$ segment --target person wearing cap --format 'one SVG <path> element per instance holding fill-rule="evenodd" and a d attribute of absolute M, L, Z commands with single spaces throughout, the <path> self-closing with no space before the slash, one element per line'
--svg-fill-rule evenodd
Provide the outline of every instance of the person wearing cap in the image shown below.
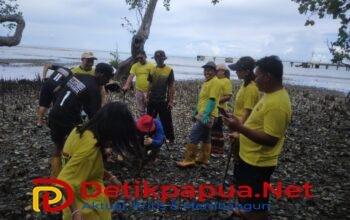
<path fill-rule="evenodd" d="M 233 104 L 233 113 L 243 124 L 248 118 L 252 110 L 259 100 L 259 91 L 254 81 L 255 77 L 254 72 L 255 65 L 255 61 L 252 57 L 246 56 L 242 57 L 234 64 L 229 65 L 230 69 L 236 72 L 238 79 L 243 81 L 235 97 L 235 100 Z M 239 132 L 233 132 L 229 135 L 234 144 L 233 154 L 236 161 L 238 160 L 239 148 Z"/>
<path fill-rule="evenodd" d="M 242 84 L 239 90 L 236 95 L 234 103 L 234 107 L 233 111 L 234 115 L 240 119 L 243 124 L 247 119 L 251 113 L 252 110 L 258 101 L 259 99 L 259 91 L 254 81 L 255 77 L 254 73 L 255 63 L 254 59 L 250 57 L 246 56 L 247 57 L 242 57 L 234 64 L 229 65 L 229 68 L 234 71 L 236 71 L 237 76 L 239 80 L 243 80 Z"/>
<path fill-rule="evenodd" d="M 186 146 L 185 153 L 185 157 L 183 161 L 177 162 L 177 166 L 182 167 L 187 167 L 195 165 L 196 161 L 198 163 L 208 164 L 211 150 L 211 128 L 215 120 L 218 116 L 218 110 L 217 106 L 220 100 L 221 84 L 219 80 L 216 76 L 216 64 L 211 61 L 202 66 L 204 70 L 205 82 L 201 85 L 201 89 L 199 95 L 198 102 L 194 113 L 196 121 L 191 130 L 189 137 L 189 142 Z M 197 146 L 200 142 L 202 143 L 199 154 L 197 156 Z"/>
<path fill-rule="evenodd" d="M 172 118 L 171 111 L 175 104 L 174 97 L 175 92 L 174 81 L 174 74 L 172 68 L 164 64 L 164 62 L 167 58 L 164 51 L 160 50 L 156 50 L 154 54 L 154 58 L 157 64 L 153 69 L 150 74 L 148 78 L 149 83 L 150 83 L 148 96 L 147 113 L 155 118 L 159 115 L 160 120 L 162 123 L 166 137 L 170 142 L 174 142 L 174 131 Z"/>
<path fill-rule="evenodd" d="M 225 64 L 218 64 L 216 68 L 217 70 L 217 77 L 222 85 L 219 103 L 217 108 L 221 108 L 226 111 L 228 110 L 227 102 L 231 99 L 232 95 L 232 84 L 230 80 L 230 73 L 228 69 Z M 224 145 L 223 124 L 222 117 L 219 115 L 217 119 L 213 125 L 211 132 L 211 145 L 212 143 L 211 153 L 218 154 L 223 154 L 224 150 Z"/>
<path fill-rule="evenodd" d="M 146 113 L 147 101 L 147 96 L 149 88 L 149 86 L 148 77 L 154 67 L 154 65 L 150 62 L 146 60 L 146 56 L 145 52 L 140 52 L 136 57 L 136 61 L 138 61 L 134 64 L 133 64 L 130 70 L 130 74 L 123 88 L 122 87 L 123 91 L 126 91 L 130 89 L 134 77 L 136 77 L 135 87 L 136 87 L 135 95 L 136 107 L 138 112 L 137 115 L 140 116 L 144 115 Z"/>
<path fill-rule="evenodd" d="M 263 184 L 269 184 L 270 178 L 276 167 L 280 153 L 282 152 L 287 128 L 291 120 L 291 102 L 287 91 L 283 86 L 283 65 L 280 59 L 276 56 L 269 56 L 258 60 L 256 64 L 255 75 L 255 81 L 258 88 L 264 95 L 255 106 L 247 120 L 243 124 L 240 119 L 234 116 L 224 117 L 225 124 L 231 129 L 240 133 L 239 141 L 240 145 L 239 156 L 239 160 L 235 161 L 234 172 L 238 187 L 242 185 L 250 186 L 252 190 L 252 195 L 263 195 Z M 250 212 L 244 212 L 240 210 L 234 212 L 234 215 L 239 215 L 245 219 L 268 219 L 268 206 L 263 204 L 268 204 L 268 197 L 254 197 L 252 198 L 239 198 L 239 202 L 244 206 L 245 204 L 254 205 L 254 207 L 262 207 L 259 209 L 254 209 Z"/>
<path fill-rule="evenodd" d="M 95 70 L 93 67 L 95 59 L 96 61 L 97 59 L 92 52 L 90 52 L 86 51 L 88 52 L 83 52 L 81 56 L 81 64 L 78 66 L 72 68 L 71 70 L 73 74 L 88 74 L 93 75 Z"/>
<path fill-rule="evenodd" d="M 100 63 L 96 66 L 95 75 L 83 74 L 78 74 L 70 77 L 58 95 L 49 114 L 49 127 L 51 131 L 51 138 L 57 148 L 52 159 L 51 175 L 55 177 L 60 169 L 60 156 L 66 136 L 69 134 L 73 127 L 81 123 L 82 123 L 81 112 L 82 108 L 85 112 L 90 120 L 101 107 L 101 86 L 105 85 L 113 76 L 114 68 L 108 64 L 104 63 Z"/>
<path fill-rule="evenodd" d="M 161 147 L 164 142 L 165 139 L 163 127 L 161 122 L 157 119 L 155 119 L 151 116 L 146 114 L 142 116 L 138 119 L 136 124 L 137 124 L 138 135 L 141 145 L 144 146 L 147 154 L 147 161 L 145 162 L 152 162 L 155 160 L 159 153 Z"/>

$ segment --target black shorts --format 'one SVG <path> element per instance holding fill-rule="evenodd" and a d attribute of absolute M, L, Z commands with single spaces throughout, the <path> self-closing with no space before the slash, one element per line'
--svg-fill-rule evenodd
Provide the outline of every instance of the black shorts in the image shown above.
<path fill-rule="evenodd" d="M 65 141 L 67 137 L 70 133 L 74 127 L 74 124 L 61 125 L 61 124 L 56 122 L 53 120 L 49 117 L 49 121 L 48 125 L 50 129 L 51 134 L 51 138 L 54 143 L 55 143 L 57 150 L 61 151 L 63 148 Z"/>
<path fill-rule="evenodd" d="M 49 108 L 54 99 L 54 91 L 53 93 L 54 88 L 52 87 L 54 87 L 50 81 L 46 81 L 42 84 L 41 88 L 39 100 L 39 106 L 43 106 L 44 107 Z"/>
<path fill-rule="evenodd" d="M 263 182 L 270 183 L 270 178 L 275 169 L 275 166 L 269 167 L 259 167 L 250 165 L 245 162 L 240 158 L 235 164 L 234 169 L 234 175 L 237 182 L 236 185 L 237 187 L 243 185 L 250 186 L 253 192 L 252 194 L 252 198 L 239 198 L 239 203 L 247 207 L 252 207 L 252 210 L 246 210 L 244 211 L 260 212 L 264 211 L 268 211 L 269 207 L 269 200 L 268 196 L 263 198 Z M 254 196 L 258 194 L 261 196 Z"/>

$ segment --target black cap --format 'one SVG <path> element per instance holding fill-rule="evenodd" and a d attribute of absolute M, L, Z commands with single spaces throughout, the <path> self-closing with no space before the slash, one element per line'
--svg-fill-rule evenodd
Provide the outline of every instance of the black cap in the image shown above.
<path fill-rule="evenodd" d="M 158 57 L 161 58 L 167 59 L 167 58 L 164 51 L 162 50 L 157 50 L 156 52 L 155 50 L 154 56 L 152 58 Z"/>
<path fill-rule="evenodd" d="M 202 68 L 211 68 L 215 70 L 216 70 L 216 64 L 212 61 L 207 62 L 204 66 L 203 64 Z"/>
<path fill-rule="evenodd" d="M 101 74 L 112 77 L 114 74 L 114 70 L 112 66 L 106 63 L 98 63 L 96 66 L 95 72 L 101 73 Z"/>
<path fill-rule="evenodd" d="M 228 65 L 229 68 L 234 71 L 241 70 L 254 70 L 255 66 L 255 61 L 252 57 L 246 56 L 245 57 L 241 57 L 235 64 Z"/>

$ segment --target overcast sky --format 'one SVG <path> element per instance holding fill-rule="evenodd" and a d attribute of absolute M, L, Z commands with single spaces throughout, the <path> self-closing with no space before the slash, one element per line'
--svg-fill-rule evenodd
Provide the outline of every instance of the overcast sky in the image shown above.
<path fill-rule="evenodd" d="M 328 17 L 322 20 L 316 20 L 316 25 L 312 27 L 305 27 L 304 24 L 307 17 L 298 13 L 297 4 L 289 0 L 225 0 L 214 6 L 207 0 L 171 0 L 171 11 L 166 11 L 162 4 L 162 0 L 159 0 L 153 20 L 150 36 L 146 43 L 146 52 L 151 53 L 157 49 L 164 49 L 169 55 L 194 56 L 198 54 L 222 56 L 232 56 L 237 57 L 245 55 L 250 55 L 257 58 L 266 55 L 275 54 L 285 59 L 309 60 L 314 52 L 316 58 L 328 61 L 330 57 L 326 44 L 327 40 L 335 40 L 339 22 Z M 26 26 L 22 40 L 21 45 L 29 45 L 74 48 L 112 50 L 118 45 L 120 51 L 129 53 L 131 34 L 121 27 L 121 18 L 125 16 L 134 19 L 134 13 L 129 11 L 124 0 L 18 0 L 26 22 Z"/>

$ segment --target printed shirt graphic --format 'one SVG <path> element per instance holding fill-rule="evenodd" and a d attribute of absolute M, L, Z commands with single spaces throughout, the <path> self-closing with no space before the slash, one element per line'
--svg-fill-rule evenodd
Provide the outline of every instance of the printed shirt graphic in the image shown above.
<path fill-rule="evenodd" d="M 244 109 L 248 109 L 252 110 L 256 104 L 259 100 L 259 91 L 255 83 L 256 82 L 251 81 L 245 88 L 244 86 L 244 82 L 241 86 L 239 90 L 236 95 L 235 101 L 233 107 L 234 105 L 234 115 L 238 117 L 242 117 L 244 113 Z"/>
<path fill-rule="evenodd" d="M 219 101 L 220 97 L 221 88 L 221 84 L 218 78 L 216 76 L 214 77 L 208 81 L 204 82 L 201 87 L 201 92 L 200 90 L 197 108 L 197 112 L 202 114 L 205 110 L 207 103 L 210 98 L 213 98 L 215 101 L 215 105 L 214 109 L 211 114 L 211 116 L 216 117 L 218 117 L 218 112 L 217 105 Z"/>
<path fill-rule="evenodd" d="M 147 92 L 149 88 L 149 86 L 148 77 L 154 67 L 154 65 L 150 62 L 148 61 L 147 60 L 145 65 L 143 65 L 139 62 L 136 63 L 132 65 L 130 72 L 130 74 L 135 75 L 136 77 L 136 81 L 135 85 L 137 90 L 139 90 L 143 92 Z"/>
<path fill-rule="evenodd" d="M 86 208 L 85 204 L 92 204 L 93 202 L 98 204 L 102 203 L 109 206 L 109 200 L 104 193 L 100 193 L 97 197 L 84 199 L 81 196 L 81 191 L 80 187 L 82 182 L 94 182 L 100 185 L 104 189 L 103 179 L 104 173 L 104 168 L 102 154 L 100 148 L 95 146 L 97 141 L 91 131 L 85 131 L 82 136 L 76 132 L 76 127 L 70 134 L 67 139 L 63 149 L 63 157 L 62 161 L 63 167 L 57 178 L 69 184 L 72 188 L 74 192 L 77 208 L 80 209 L 84 219 L 104 219 L 108 220 L 111 219 L 111 212 L 107 209 L 102 209 Z M 71 213 L 69 208 L 63 209 L 63 219 L 66 220 L 71 219 Z M 95 187 L 87 187 L 87 194 L 92 194 L 96 191 Z"/>
<path fill-rule="evenodd" d="M 265 132 L 269 135 L 279 138 L 279 140 L 275 146 L 264 146 L 256 143 L 241 134 L 240 135 L 240 150 L 239 154 L 242 160 L 251 165 L 262 167 L 275 166 L 277 165 L 278 157 L 281 153 L 285 138 L 285 133 L 288 125 L 291 119 L 291 104 L 288 92 L 284 89 L 272 93 L 264 95 L 254 108 L 250 116 L 247 120 L 244 125 L 251 129 Z"/>
<path fill-rule="evenodd" d="M 101 106 L 101 91 L 100 87 L 97 83 L 95 77 L 87 74 L 80 74 L 72 77 L 66 84 L 63 90 L 59 94 L 49 114 L 49 118 L 59 124 L 65 126 L 74 124 L 81 123 L 81 118 L 80 114 L 83 109 L 90 119 L 91 119 Z"/>
<path fill-rule="evenodd" d="M 150 88 L 149 100 L 155 102 L 162 102 L 166 100 L 167 96 L 167 92 L 168 86 L 172 85 L 174 82 L 174 74 L 172 68 L 168 66 L 163 66 L 165 67 L 154 67 L 152 70 L 150 76 L 149 74 L 148 80 L 150 84 Z"/>
<path fill-rule="evenodd" d="M 69 78 L 72 74 L 70 70 L 66 68 L 54 65 L 53 64 L 52 69 L 55 71 L 50 75 L 49 79 L 50 83 L 51 84 L 53 89 L 57 88 L 56 87 L 64 85 Z"/>
<path fill-rule="evenodd" d="M 83 70 L 80 66 L 76 66 L 76 67 L 71 68 L 72 73 L 75 74 L 85 74 L 94 75 L 95 71 L 95 68 L 90 69 L 92 70 L 87 71 Z"/>
<path fill-rule="evenodd" d="M 221 81 L 222 87 L 220 97 L 224 96 L 225 95 L 232 95 L 232 84 L 230 80 L 231 79 L 229 79 L 225 77 L 226 78 L 219 79 L 220 83 Z M 227 110 L 228 106 L 227 107 L 227 102 L 225 102 L 221 104 L 219 103 L 218 107 L 220 107 L 224 109 L 225 110 Z"/>

